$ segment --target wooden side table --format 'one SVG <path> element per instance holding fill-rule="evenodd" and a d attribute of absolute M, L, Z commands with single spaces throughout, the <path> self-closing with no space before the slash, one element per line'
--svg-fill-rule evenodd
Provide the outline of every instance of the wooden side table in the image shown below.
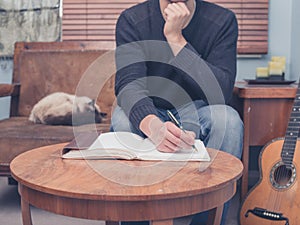
<path fill-rule="evenodd" d="M 284 137 L 294 99 L 297 89 L 297 84 L 287 85 L 249 85 L 245 82 L 237 82 L 235 85 L 233 101 L 233 106 L 239 111 L 244 123 L 244 131 L 243 152 L 242 161 L 244 166 L 244 170 L 242 178 L 241 193 L 242 200 L 245 197 L 248 191 L 248 181 L 249 159 L 249 146 L 263 146 L 273 139 L 279 137 Z"/>
<path fill-rule="evenodd" d="M 118 221 L 136 221 L 151 220 L 153 225 L 173 225 L 173 218 L 190 215 L 203 211 L 210 210 L 208 225 L 219 225 L 221 218 L 224 203 L 230 199 L 236 193 L 236 182 L 241 177 L 243 168 L 241 161 L 230 154 L 212 149 L 208 149 L 210 156 L 214 159 L 211 165 L 203 172 L 199 172 L 199 167 L 202 162 L 185 162 L 183 166 L 172 175 L 151 184 L 143 185 L 128 185 L 118 181 L 126 180 L 139 182 L 140 180 L 149 181 L 167 173 L 177 166 L 177 162 L 162 162 L 140 161 L 112 160 L 61 160 L 60 155 L 64 144 L 58 144 L 28 151 L 16 157 L 11 164 L 11 170 L 13 177 L 19 182 L 19 192 L 21 196 L 21 202 L 23 225 L 32 225 L 30 205 L 59 214 L 74 217 L 98 220 L 105 220 L 107 225 L 116 225 Z M 111 177 L 104 176 L 105 172 L 109 172 Z"/>

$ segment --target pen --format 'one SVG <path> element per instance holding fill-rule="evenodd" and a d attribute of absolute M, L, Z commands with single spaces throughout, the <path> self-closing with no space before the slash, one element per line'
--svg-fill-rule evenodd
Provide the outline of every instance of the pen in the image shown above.
<path fill-rule="evenodd" d="M 167 110 L 167 113 L 172 122 L 177 126 L 185 133 L 186 133 L 186 132 L 181 124 L 180 122 L 179 124 L 179 122 L 172 113 L 171 111 Z M 198 151 L 196 147 L 194 146 L 196 145 L 192 145 L 192 148 L 196 151 Z"/>

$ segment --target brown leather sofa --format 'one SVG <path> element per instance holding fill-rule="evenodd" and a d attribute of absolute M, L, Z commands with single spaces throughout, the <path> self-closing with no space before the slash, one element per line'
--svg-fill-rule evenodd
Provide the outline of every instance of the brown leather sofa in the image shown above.
<path fill-rule="evenodd" d="M 0 97 L 11 96 L 10 114 L 9 118 L 0 121 L 0 176 L 10 176 L 9 166 L 12 159 L 21 153 L 34 148 L 47 145 L 64 142 L 68 142 L 74 138 L 74 132 L 75 126 L 56 126 L 37 124 L 30 122 L 28 118 L 32 108 L 40 99 L 53 92 L 64 92 L 78 95 L 84 95 L 96 100 L 102 112 L 108 113 L 106 120 L 99 124 L 88 124 L 75 127 L 77 131 L 83 132 L 95 130 L 105 132 L 109 131 L 111 111 L 113 107 L 115 99 L 114 94 L 114 53 L 112 44 L 101 42 L 38 42 L 32 43 L 20 42 L 15 44 L 13 77 L 12 84 L 0 84 Z"/>

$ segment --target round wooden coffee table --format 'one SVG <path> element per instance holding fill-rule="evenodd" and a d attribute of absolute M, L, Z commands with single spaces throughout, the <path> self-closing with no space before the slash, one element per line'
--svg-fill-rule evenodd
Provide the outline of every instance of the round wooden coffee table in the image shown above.
<path fill-rule="evenodd" d="M 141 183 L 166 173 L 177 165 L 173 162 L 162 163 L 141 161 L 109 160 L 63 160 L 60 156 L 64 143 L 38 148 L 24 153 L 15 158 L 11 163 L 12 176 L 19 182 L 19 192 L 21 196 L 21 202 L 23 225 L 32 225 L 30 205 L 55 213 L 72 217 L 106 221 L 106 224 L 118 224 L 112 221 L 152 221 L 152 225 L 173 225 L 173 218 L 190 215 L 203 211 L 210 210 L 209 219 L 209 224 L 220 224 L 221 217 L 224 203 L 230 199 L 236 193 L 236 183 L 242 173 L 243 167 L 241 161 L 229 154 L 212 149 L 208 149 L 210 155 L 215 158 L 210 166 L 203 172 L 199 172 L 199 162 L 187 162 L 176 172 L 164 179 L 143 185 Z M 151 172 L 144 174 L 144 181 L 135 173 L 124 178 L 124 169 L 129 167 L 134 167 L 136 172 L 141 168 L 149 167 Z M 135 178 L 137 182 L 133 185 L 126 185 L 123 180 L 127 180 L 132 184 Z M 113 174 L 114 178 L 110 179 L 106 174 Z"/>

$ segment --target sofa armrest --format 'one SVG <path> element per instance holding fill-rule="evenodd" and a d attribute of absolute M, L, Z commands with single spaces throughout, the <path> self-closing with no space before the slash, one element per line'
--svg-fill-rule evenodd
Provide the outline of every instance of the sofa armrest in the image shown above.
<path fill-rule="evenodd" d="M 11 84 L 0 84 L 0 97 L 11 96 L 17 96 L 19 95 L 20 87 L 20 83 L 15 83 Z"/>

